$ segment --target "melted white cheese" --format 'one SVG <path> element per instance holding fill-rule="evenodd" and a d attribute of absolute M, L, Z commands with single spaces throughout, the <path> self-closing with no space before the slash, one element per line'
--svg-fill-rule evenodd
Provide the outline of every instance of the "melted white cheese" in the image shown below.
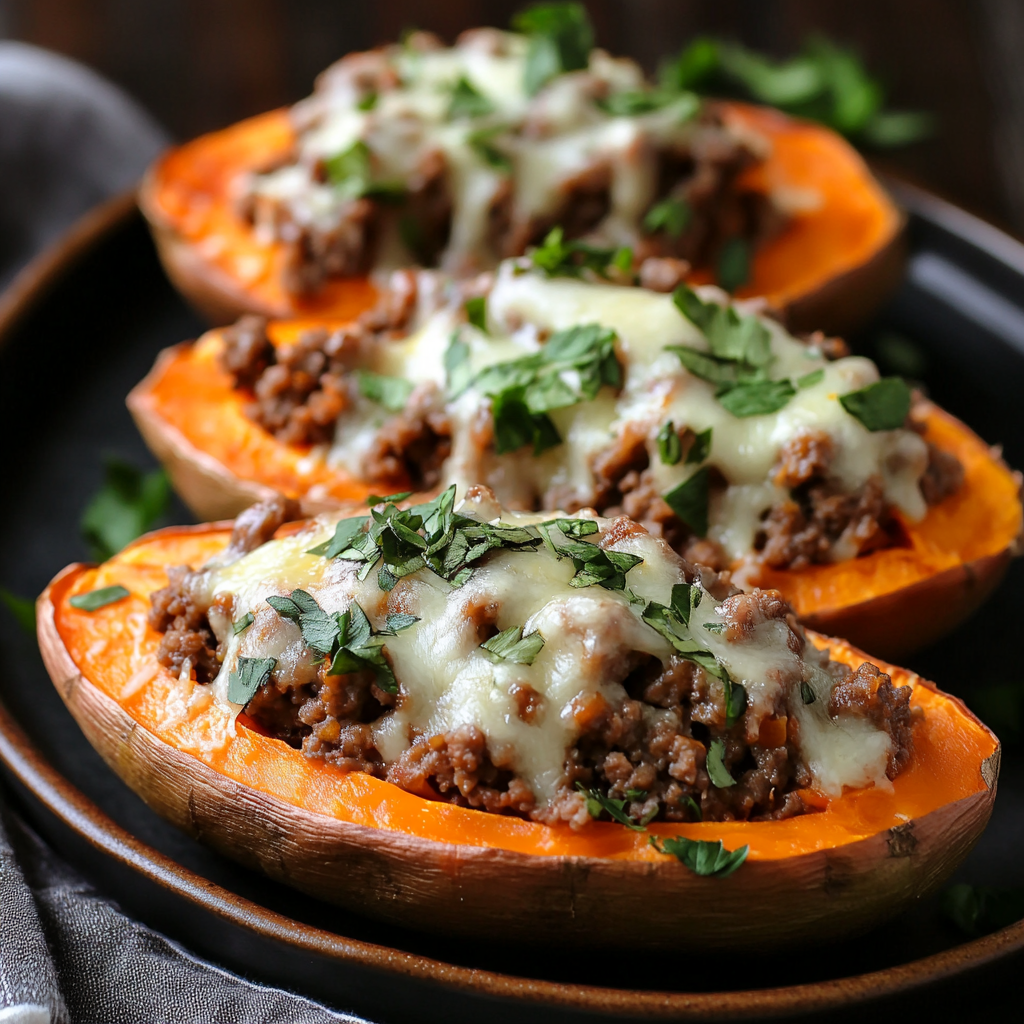
<path fill-rule="evenodd" d="M 822 380 L 801 390 L 777 413 L 740 418 L 733 415 L 715 398 L 715 386 L 692 375 L 666 346 L 682 345 L 706 352 L 707 343 L 699 329 L 682 315 L 669 296 L 640 289 L 561 278 L 548 279 L 506 260 L 487 299 L 488 335 L 463 325 L 459 337 L 469 345 L 472 370 L 534 353 L 548 333 L 594 322 L 617 332 L 616 352 L 625 374 L 619 394 L 605 387 L 593 401 L 585 401 L 550 414 L 564 442 L 535 458 L 527 448 L 499 457 L 481 441 L 479 424 L 489 416 L 489 399 L 471 388 L 450 406 L 453 422 L 453 452 L 441 476 L 464 487 L 480 482 L 493 488 L 505 505 L 531 507 L 549 491 L 560 505 L 589 505 L 594 491 L 593 459 L 625 431 L 645 438 L 653 484 L 663 495 L 691 475 L 698 467 L 661 462 L 656 435 L 667 420 L 698 433 L 712 429 L 712 448 L 706 464 L 717 468 L 728 485 L 711 504 L 709 534 L 736 565 L 756 562 L 752 547 L 764 514 L 787 495 L 771 478 L 782 447 L 804 431 L 824 431 L 833 441 L 834 456 L 828 472 L 847 493 L 857 492 L 872 476 L 881 479 L 885 500 L 911 520 L 919 519 L 927 509 L 918 484 L 927 462 L 927 446 L 917 434 L 906 430 L 870 432 L 843 408 L 838 397 L 879 380 L 878 370 L 870 360 L 853 356 L 828 362 L 818 350 L 794 338 L 774 321 L 762 319 L 771 336 L 772 377 L 796 379 L 820 369 Z M 402 342 L 386 342 L 373 369 L 420 384 L 426 381 L 445 386 L 443 356 L 458 322 L 450 310 L 441 310 Z M 381 411 L 367 403 L 345 413 L 339 421 L 331 460 L 358 473 L 360 458 L 359 438 L 370 439 Z M 704 299 L 725 300 L 716 288 L 701 289 Z M 836 549 L 833 558 L 853 557 L 857 552 Z"/>
<path fill-rule="evenodd" d="M 645 559 L 627 574 L 628 585 L 641 601 L 631 605 L 625 593 L 596 587 L 571 588 L 572 562 L 556 558 L 545 546 L 531 552 L 495 551 L 482 562 L 465 585 L 457 590 L 426 569 L 407 577 L 388 595 L 378 588 L 375 573 L 359 582 L 355 564 L 308 554 L 308 549 L 330 536 L 334 523 L 325 517 L 297 535 L 270 542 L 230 565 L 210 568 L 205 575 L 207 597 L 232 594 L 236 619 L 251 611 L 256 621 L 239 637 L 232 636 L 228 615 L 213 615 L 210 620 L 219 638 L 228 640 L 227 656 L 212 691 L 226 703 L 228 677 L 240 657 L 275 657 L 294 675 L 312 680 L 317 670 L 296 626 L 267 606 L 266 597 L 305 588 L 328 613 L 343 611 L 356 600 L 378 630 L 390 609 L 416 615 L 421 621 L 387 640 L 385 649 L 402 692 L 397 706 L 373 725 L 375 745 L 388 764 L 399 758 L 417 736 L 440 735 L 461 725 L 473 725 L 485 734 L 492 757 L 511 768 L 531 787 L 541 807 L 556 795 L 567 755 L 581 731 L 573 712 L 598 693 L 615 708 L 627 698 L 622 683 L 635 651 L 666 661 L 673 651 L 667 641 L 639 617 L 647 601 L 670 604 L 672 586 L 683 581 L 681 563 L 663 543 L 640 530 L 611 546 Z M 690 633 L 719 658 L 735 681 L 744 683 L 757 720 L 781 703 L 799 704 L 799 683 L 810 678 L 822 699 L 799 712 L 808 765 L 822 791 L 836 793 L 846 786 L 883 783 L 889 737 L 862 720 L 817 722 L 828 699 L 830 677 L 818 666 L 822 656 L 808 647 L 808 664 L 790 650 L 786 623 L 768 620 L 743 638 L 731 641 L 703 626 L 722 621 L 722 611 L 706 592 L 691 618 Z M 499 630 L 522 625 L 526 634 L 539 631 L 546 642 L 531 666 L 493 659 L 479 647 L 481 620 Z M 543 516 L 501 512 L 494 501 L 482 496 L 461 506 L 463 514 L 520 525 L 543 521 Z M 514 689 L 529 686 L 541 696 L 540 710 L 529 723 L 518 715 Z"/>

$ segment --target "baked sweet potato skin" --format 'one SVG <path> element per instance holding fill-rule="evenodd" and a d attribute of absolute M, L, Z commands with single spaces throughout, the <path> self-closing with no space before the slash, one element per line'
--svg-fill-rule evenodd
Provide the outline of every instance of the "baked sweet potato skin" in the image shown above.
<path fill-rule="evenodd" d="M 778 822 L 651 826 L 652 834 L 723 840 L 727 848 L 750 844 L 748 861 L 728 879 L 702 878 L 647 845 L 647 836 L 610 823 L 595 823 L 581 833 L 421 799 L 382 781 L 306 759 L 295 749 L 217 716 L 200 688 L 172 677 L 152 659 L 159 636 L 144 628 L 147 595 L 165 583 L 165 564 L 200 562 L 225 547 L 230 523 L 161 531 L 138 541 L 104 567 L 70 566 L 51 583 L 38 602 L 39 643 L 54 684 L 88 738 L 116 773 L 157 811 L 192 835 L 238 861 L 321 898 L 407 926 L 456 934 L 598 946 L 620 944 L 679 949 L 763 949 L 863 932 L 940 885 L 975 842 L 990 816 L 999 767 L 999 742 L 961 703 L 905 670 L 883 665 L 895 683 L 914 686 L 912 704 L 923 709 L 914 731 L 915 760 L 887 793 L 873 789 L 846 793 L 822 812 Z M 132 596 L 90 614 L 70 607 L 69 596 L 116 581 L 128 587 Z M 856 665 L 868 657 L 846 643 L 813 636 L 839 659 Z"/>
<path fill-rule="evenodd" d="M 763 296 L 784 318 L 791 329 L 848 333 L 867 320 L 900 281 L 904 262 L 903 217 L 859 155 L 840 136 L 816 124 L 795 120 L 774 110 L 735 103 L 722 105 L 728 122 L 766 137 L 772 150 L 768 159 L 744 173 L 739 185 L 752 192 L 781 189 L 790 207 L 788 227 L 755 253 L 751 281 L 738 292 L 739 297 Z M 214 326 L 228 323 L 247 311 L 277 318 L 317 315 L 352 316 L 373 304 L 373 288 L 364 278 L 332 279 L 314 295 L 298 297 L 282 288 L 283 249 L 277 244 L 260 244 L 231 204 L 232 182 L 240 172 L 273 165 L 289 152 L 295 141 L 286 110 L 276 110 L 201 137 L 167 152 L 153 164 L 140 186 L 139 203 L 152 228 L 165 269 L 175 285 Z M 710 278 L 699 274 L 693 279 L 699 283 Z"/>

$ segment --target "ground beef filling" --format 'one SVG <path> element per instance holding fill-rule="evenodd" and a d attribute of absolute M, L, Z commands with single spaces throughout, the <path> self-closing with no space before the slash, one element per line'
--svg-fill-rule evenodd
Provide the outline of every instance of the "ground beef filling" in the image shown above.
<path fill-rule="evenodd" d="M 301 750 L 305 756 L 384 779 L 425 798 L 581 828 L 590 820 L 588 793 L 625 802 L 626 813 L 636 820 L 774 820 L 814 810 L 801 793 L 814 783 L 799 757 L 791 697 L 799 680 L 783 680 L 775 706 L 755 708 L 751 701 L 737 722 L 727 721 L 725 685 L 690 661 L 674 656 L 666 662 L 632 651 L 616 667 L 625 697 L 614 702 L 598 694 L 576 700 L 571 708 L 580 736 L 568 755 L 557 798 L 540 808 L 528 784 L 514 773 L 514 751 L 492 748 L 480 728 L 465 724 L 442 734 L 417 736 L 398 760 L 387 766 L 374 744 L 372 725 L 403 699 L 379 689 L 371 671 L 332 676 L 309 655 L 308 662 L 278 668 L 244 708 L 248 724 Z M 183 566 L 170 569 L 168 587 L 153 593 L 149 624 L 164 634 L 156 658 L 178 675 L 187 671 L 201 684 L 213 680 L 224 654 L 217 646 L 205 607 L 196 599 L 198 574 Z M 855 671 L 832 661 L 826 667 L 836 681 L 828 712 L 866 717 L 892 739 L 887 775 L 893 779 L 912 758 L 910 687 L 894 688 L 888 676 L 866 662 Z M 721 600 L 729 639 L 741 639 L 767 620 L 782 620 L 789 628 L 789 647 L 798 655 L 805 648 L 804 634 L 779 592 L 733 593 L 706 571 L 689 566 L 687 576 L 707 578 L 715 600 Z M 721 789 L 712 784 L 707 768 L 708 749 L 718 739 L 723 745 L 723 763 L 735 784 Z M 528 722 L 546 711 L 542 697 L 528 686 L 514 695 L 520 717 Z M 640 527 L 622 519 L 619 532 Z M 613 543 L 614 526 L 602 543 Z"/>
<path fill-rule="evenodd" d="M 366 273 L 374 264 L 379 241 L 397 231 L 421 266 L 436 266 L 443 260 L 465 274 L 487 269 L 482 253 L 446 254 L 451 228 L 455 179 L 443 150 L 426 149 L 398 195 L 360 197 L 343 203 L 329 219 L 311 220 L 302 203 L 260 191 L 261 175 L 303 163 L 297 149 L 285 159 L 241 182 L 236 212 L 262 236 L 274 238 L 285 250 L 284 287 L 296 294 L 314 293 L 330 278 Z M 677 258 L 696 268 L 716 268 L 726 247 L 739 241 L 754 248 L 783 228 L 786 217 L 765 194 L 743 190 L 738 183 L 742 172 L 760 159 L 749 142 L 725 127 L 720 107 L 712 101 L 704 103 L 687 141 L 669 144 L 638 138 L 630 158 L 648 163 L 656 186 L 650 210 L 667 201 L 680 202 L 687 213 L 683 224 L 674 221 L 642 234 L 635 248 L 640 260 L 650 256 Z M 489 263 L 522 254 L 558 224 L 569 239 L 600 237 L 600 226 L 610 212 L 614 174 L 610 154 L 596 151 L 588 164 L 557 184 L 557 194 L 544 216 L 518 214 L 513 176 L 495 192 L 487 212 Z M 348 55 L 330 68 L 317 83 L 318 94 L 344 86 L 367 97 L 402 87 L 384 49 Z M 521 144 L 549 137 L 561 130 L 543 94 L 535 99 L 517 133 Z M 585 70 L 573 73 L 573 88 L 587 101 L 599 106 L 607 97 L 609 83 Z M 317 116 L 307 116 L 308 104 L 292 111 L 297 132 L 318 129 Z M 321 159 L 307 171 L 314 186 L 329 181 L 329 162 Z M 436 49 L 441 45 L 435 36 L 420 32 L 411 45 L 419 49 Z"/>

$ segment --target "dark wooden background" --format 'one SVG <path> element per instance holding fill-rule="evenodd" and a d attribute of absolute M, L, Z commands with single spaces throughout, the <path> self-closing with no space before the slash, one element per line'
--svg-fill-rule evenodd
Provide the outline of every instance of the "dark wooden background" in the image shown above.
<path fill-rule="evenodd" d="M 677 50 L 694 32 L 723 33 L 783 56 L 794 51 L 808 32 L 822 31 L 857 48 L 887 84 L 893 105 L 935 111 L 940 126 L 934 138 L 881 157 L 880 162 L 998 223 L 1024 234 L 1024 0 L 587 0 L 601 45 L 654 67 L 660 57 Z M 504 25 L 521 0 L 375 0 L 0 0 L 0 33 L 57 50 L 94 67 L 127 89 L 177 136 L 184 138 L 306 95 L 316 73 L 342 53 L 391 39 L 408 26 L 432 29 L 450 41 L 464 27 L 480 23 Z"/>

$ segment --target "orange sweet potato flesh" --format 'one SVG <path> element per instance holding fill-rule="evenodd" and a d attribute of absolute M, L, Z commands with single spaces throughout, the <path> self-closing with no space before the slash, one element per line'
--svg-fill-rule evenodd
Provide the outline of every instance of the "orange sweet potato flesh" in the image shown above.
<path fill-rule="evenodd" d="M 147 626 L 148 594 L 166 584 L 166 565 L 202 564 L 226 546 L 230 523 L 160 531 L 139 540 L 102 567 L 71 566 L 57 577 L 39 601 L 40 645 L 55 684 L 77 720 L 111 766 L 157 810 L 232 856 L 316 894 L 399 921 L 454 932 L 562 937 L 590 943 L 630 938 L 647 945 L 762 946 L 781 938 L 798 940 L 862 929 L 939 884 L 978 837 L 990 814 L 998 770 L 999 742 L 960 702 L 908 671 L 879 663 L 897 685 L 913 686 L 914 758 L 889 791 L 871 788 L 828 799 L 810 792 L 807 800 L 823 810 L 779 822 L 651 825 L 649 834 L 723 841 L 728 849 L 749 845 L 749 861 L 727 882 L 699 878 L 650 847 L 647 835 L 599 821 L 580 832 L 423 799 L 367 775 L 341 771 L 237 722 L 208 696 L 208 688 L 174 677 L 154 660 L 160 637 Z M 73 608 L 69 597 L 115 583 L 129 588 L 130 596 L 93 613 Z M 868 657 L 846 643 L 811 634 L 836 659 L 856 667 Z"/>
<path fill-rule="evenodd" d="M 806 624 L 826 632 L 846 636 L 863 647 L 893 658 L 921 647 L 944 634 L 972 613 L 998 584 L 1017 545 L 1024 523 L 1020 495 L 1020 478 L 966 426 L 931 403 L 924 406 L 928 440 L 957 456 L 965 468 L 965 482 L 958 492 L 931 508 L 921 522 L 900 522 L 906 545 L 883 549 L 854 560 L 783 571 L 765 570 L 758 583 L 782 591 Z M 218 363 L 221 340 L 215 330 L 194 343 L 165 351 L 152 372 L 129 396 L 129 405 L 148 444 L 168 467 L 177 490 L 202 520 L 235 515 L 251 502 L 275 490 L 306 500 L 311 510 L 366 497 L 375 487 L 331 469 L 319 453 L 282 444 L 244 415 L 245 396 L 233 389 L 231 379 Z M 312 324 L 301 321 L 271 324 L 271 337 L 277 344 L 293 338 Z"/>
<path fill-rule="evenodd" d="M 786 229 L 756 252 L 750 283 L 739 292 L 740 297 L 764 296 L 773 307 L 785 312 L 791 329 L 847 332 L 868 317 L 898 280 L 902 269 L 901 215 L 857 153 L 838 135 L 820 126 L 790 118 L 770 109 L 729 102 L 724 105 L 726 120 L 766 136 L 772 147 L 770 158 L 745 173 L 740 186 L 754 192 L 780 190 L 793 210 Z M 280 318 L 316 315 L 347 317 L 372 304 L 373 290 L 363 278 L 334 279 L 314 296 L 300 298 L 288 293 L 281 285 L 282 249 L 279 244 L 260 244 L 231 206 L 231 183 L 240 172 L 271 166 L 290 150 L 294 139 L 286 110 L 276 110 L 202 137 L 168 152 L 151 167 L 140 192 L 140 204 L 152 226 L 171 280 L 215 323 L 225 323 L 245 311 Z"/>

